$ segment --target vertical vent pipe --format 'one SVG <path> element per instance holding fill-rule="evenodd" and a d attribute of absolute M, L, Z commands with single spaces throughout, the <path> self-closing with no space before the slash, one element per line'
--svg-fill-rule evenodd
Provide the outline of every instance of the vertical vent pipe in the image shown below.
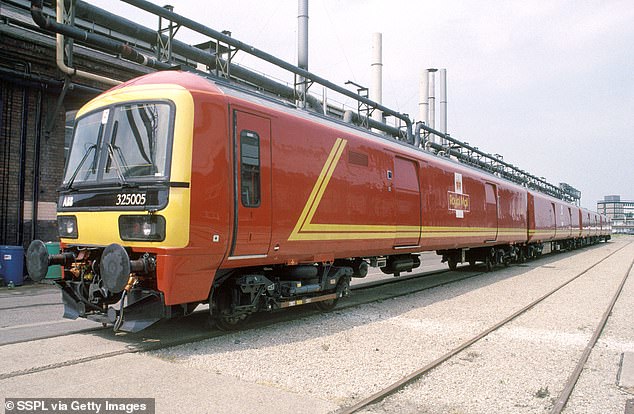
<path fill-rule="evenodd" d="M 298 0 L 298 67 L 305 70 L 308 70 L 308 0 Z M 302 76 L 298 76 L 298 81 L 299 95 L 301 106 L 305 108 L 307 91 L 306 84 L 306 78 Z"/>
<path fill-rule="evenodd" d="M 435 129 L 435 73 L 437 69 L 431 68 L 427 70 L 429 78 L 428 85 L 429 86 L 428 93 L 428 126 L 433 129 Z M 437 142 L 435 136 L 430 136 L 430 140 L 433 142 Z"/>
<path fill-rule="evenodd" d="M 420 74 L 419 93 L 419 114 L 418 121 L 423 123 L 428 127 L 428 108 L 429 88 L 429 84 L 428 73 L 426 69 L 422 69 Z M 417 135 L 415 135 L 416 142 L 420 142 L 421 138 Z M 420 127 L 416 129 L 420 132 L 422 131 Z"/>
<path fill-rule="evenodd" d="M 382 105 L 382 33 L 376 32 L 372 34 L 372 59 L 371 63 L 372 79 L 369 95 L 369 99 Z M 372 113 L 372 118 L 378 122 L 383 122 L 383 113 L 376 108 Z"/>
<path fill-rule="evenodd" d="M 447 90 L 446 69 L 439 69 L 439 129 L 443 134 L 447 134 Z M 448 141 L 444 139 L 441 139 L 441 144 L 444 146 L 448 145 Z"/>

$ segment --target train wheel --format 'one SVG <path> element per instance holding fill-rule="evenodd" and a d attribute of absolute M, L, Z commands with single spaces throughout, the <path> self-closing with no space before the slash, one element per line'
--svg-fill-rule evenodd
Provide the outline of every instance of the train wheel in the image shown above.
<path fill-rule="evenodd" d="M 241 329 L 250 316 L 250 314 L 234 312 L 231 305 L 232 299 L 232 293 L 231 288 L 221 287 L 214 297 L 213 304 L 210 300 L 210 310 L 214 310 L 211 316 L 212 325 L 223 331 L 232 331 Z"/>
<path fill-rule="evenodd" d="M 324 312 L 328 312 L 334 309 L 336 306 L 338 302 L 338 297 L 337 299 L 333 299 L 317 302 L 316 301 L 315 305 L 320 311 Z"/>
<path fill-rule="evenodd" d="M 485 267 L 487 272 L 491 272 L 493 269 L 493 263 L 491 259 L 490 255 L 487 255 L 485 259 Z"/>
<path fill-rule="evenodd" d="M 214 320 L 215 326 L 219 329 L 223 331 L 233 331 L 242 329 L 244 325 L 249 318 L 250 315 L 241 315 L 236 317 L 226 316 L 217 316 Z"/>
<path fill-rule="evenodd" d="M 341 277 L 337 283 L 336 292 L 344 296 L 348 296 L 349 292 L 350 285 L 350 277 Z M 316 302 L 315 305 L 320 311 L 327 312 L 333 310 L 336 306 L 338 302 L 339 298 Z"/>
<path fill-rule="evenodd" d="M 455 258 L 450 257 L 448 260 L 448 263 L 449 269 L 453 271 L 457 269 L 457 262 Z"/>
<path fill-rule="evenodd" d="M 520 263 L 524 263 L 527 261 L 525 252 L 523 248 L 520 248 L 518 255 L 518 262 Z"/>

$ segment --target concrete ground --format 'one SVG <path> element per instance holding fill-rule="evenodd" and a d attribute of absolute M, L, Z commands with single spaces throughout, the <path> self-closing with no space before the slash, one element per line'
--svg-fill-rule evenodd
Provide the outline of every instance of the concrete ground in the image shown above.
<path fill-rule="evenodd" d="M 11 344 L 4 338 L 17 332 L 40 332 L 60 327 L 68 331 L 77 328 L 76 321 L 62 322 L 59 294 L 49 286 L 24 287 L 11 291 L 0 289 L 0 398 L 25 397 L 77 398 L 120 397 L 156 398 L 157 413 L 260 413 L 283 412 L 329 413 L 337 410 L 350 394 L 346 383 L 354 383 L 357 397 L 367 395 L 373 387 L 382 385 L 379 378 L 351 371 L 370 368 L 363 362 L 367 360 L 387 371 L 391 365 L 408 365 L 404 362 L 395 364 L 398 355 L 412 359 L 414 364 L 424 365 L 424 352 L 417 359 L 415 349 L 399 350 L 417 335 L 432 348 L 442 348 L 454 336 L 464 336 L 466 332 L 456 329 L 462 310 L 454 308 L 451 315 L 442 312 L 442 307 L 453 301 L 456 305 L 464 298 L 487 307 L 494 303 L 486 291 L 506 283 L 530 283 L 529 272 L 553 272 L 553 278 L 564 278 L 568 263 L 585 263 L 627 242 L 621 239 L 607 245 L 545 258 L 532 264 L 530 268 L 513 267 L 455 284 L 463 287 L 423 291 L 402 299 L 394 299 L 375 305 L 363 305 L 326 315 L 306 313 L 296 320 L 181 346 L 172 351 L 126 354 L 29 373 L 30 369 L 117 351 L 132 345 L 130 339 L 124 335 L 84 332 L 62 337 Z M 628 385 L 634 370 L 630 354 L 634 345 L 634 337 L 627 325 L 630 315 L 634 315 L 634 302 L 630 300 L 634 282 L 632 277 L 614 311 L 614 322 L 606 330 L 599 343 L 611 362 L 615 352 L 624 353 L 622 368 L 608 363 L 609 370 L 597 365 L 588 373 L 605 382 L 620 404 L 627 399 Z M 399 303 L 411 312 L 434 312 L 435 308 L 446 317 L 456 318 L 456 325 L 437 325 L 422 319 L 416 324 L 404 324 L 407 314 L 393 308 Z M 178 337 L 186 329 L 192 329 L 184 319 L 182 332 L 177 324 L 169 325 L 169 336 Z M 477 319 L 478 307 L 464 301 L 465 315 Z M 444 268 L 432 254 L 423 263 L 430 263 L 428 270 Z M 583 412 L 596 413 L 605 412 L 584 401 Z M 361 325 L 339 328 L 350 318 L 364 321 Z M 376 345 L 371 341 L 382 334 L 390 345 Z M 370 359 L 362 355 L 369 344 L 374 352 Z M 323 361 L 315 360 L 314 350 L 320 350 L 325 357 Z M 484 412 L 477 409 L 471 411 L 451 405 L 460 412 Z M 314 371 L 322 368 L 330 374 L 325 377 Z M 149 336 L 135 338 L 144 341 L 157 340 Z M 430 396 L 442 405 L 442 395 Z M 487 401 L 488 407 L 494 411 L 495 401 Z M 395 332 L 410 337 L 388 336 Z M 580 382 L 594 383 L 591 376 Z M 358 338 L 352 331 L 364 330 Z M 339 347 L 346 348 L 345 353 L 336 353 Z M 571 361 L 562 361 L 562 366 L 569 366 Z M 455 367 L 466 364 L 462 358 Z M 286 372 L 290 381 L 281 380 Z M 481 357 L 467 354 L 466 359 Z M 24 374 L 8 377 L 21 370 Z M 588 364 L 600 364 L 591 358 Z M 447 291 L 457 291 L 447 298 Z M 340 336 L 345 343 L 335 343 Z M 288 338 L 277 347 L 278 340 Z M 328 331 L 334 323 L 336 331 Z M 19 341 L 21 334 L 11 338 Z"/>

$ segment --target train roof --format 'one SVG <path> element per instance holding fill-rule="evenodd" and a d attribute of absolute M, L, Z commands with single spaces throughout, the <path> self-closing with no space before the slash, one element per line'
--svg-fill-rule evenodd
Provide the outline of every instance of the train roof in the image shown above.
<path fill-rule="evenodd" d="M 379 134 L 351 123 L 316 112 L 301 109 L 289 102 L 265 92 L 250 88 L 243 87 L 235 83 L 230 83 L 224 79 L 191 72 L 174 70 L 168 70 L 151 73 L 128 81 L 112 88 L 105 93 L 115 93 L 119 89 L 132 86 L 148 85 L 165 83 L 178 85 L 192 92 L 196 92 L 215 94 L 245 101 L 279 112 L 350 134 L 375 142 L 379 141 L 390 146 L 391 151 L 404 151 L 421 158 L 425 161 L 446 165 L 458 170 L 470 171 L 474 174 L 484 176 L 512 187 L 521 188 L 532 193 L 571 205 L 568 201 L 557 198 L 508 179 L 504 177 L 448 157 L 440 156 L 402 140 L 398 140 L 388 135 Z"/>

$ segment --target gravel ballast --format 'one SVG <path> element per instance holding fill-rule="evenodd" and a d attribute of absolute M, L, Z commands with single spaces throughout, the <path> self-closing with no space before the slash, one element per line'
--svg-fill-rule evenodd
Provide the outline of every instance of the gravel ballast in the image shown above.
<path fill-rule="evenodd" d="M 515 266 L 453 284 L 398 298 L 308 317 L 263 328 L 234 333 L 202 342 L 150 353 L 166 361 L 206 372 L 327 400 L 338 405 L 349 405 L 373 393 L 428 363 L 477 333 L 503 319 L 629 241 L 623 237 L 616 241 L 587 249 L 547 257 L 524 266 Z M 543 412 L 557 396 L 600 318 L 634 253 L 634 245 L 629 245 L 530 312 L 481 341 L 400 393 L 371 408 L 372 412 L 526 412 Z M 588 366 L 597 370 L 583 375 L 569 405 L 571 412 L 611 412 L 615 408 L 623 409 L 627 395 L 615 386 L 620 354 L 634 346 L 631 323 L 633 308 L 631 301 L 620 300 L 598 346 L 605 348 L 605 356 L 592 354 Z M 594 409 L 591 401 L 598 395 L 604 395 L 603 407 L 610 410 Z M 634 282 L 629 281 L 622 297 L 631 297 Z M 613 379 L 605 383 L 607 374 Z"/>

